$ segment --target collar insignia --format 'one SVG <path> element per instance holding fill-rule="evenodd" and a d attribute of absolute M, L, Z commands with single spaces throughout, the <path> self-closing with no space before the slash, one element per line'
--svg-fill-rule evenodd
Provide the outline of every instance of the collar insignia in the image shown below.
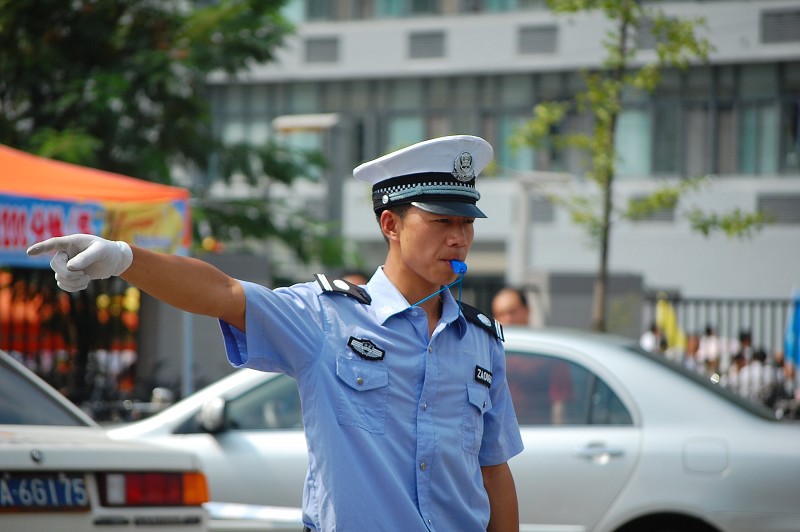
<path fill-rule="evenodd" d="M 351 336 L 348 341 L 347 344 L 354 352 L 364 359 L 372 361 L 376 361 L 383 360 L 385 355 L 385 351 L 377 347 L 371 340 L 365 339 L 358 339 Z"/>

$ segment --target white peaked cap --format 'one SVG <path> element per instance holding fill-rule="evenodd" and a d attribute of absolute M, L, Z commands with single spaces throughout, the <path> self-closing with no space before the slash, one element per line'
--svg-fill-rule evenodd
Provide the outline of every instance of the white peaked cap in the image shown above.
<path fill-rule="evenodd" d="M 477 208 L 476 203 L 480 196 L 475 187 L 475 179 L 493 158 L 493 150 L 490 144 L 480 137 L 465 135 L 456 135 L 427 140 L 388 154 L 354 168 L 353 176 L 373 185 L 373 207 L 376 212 L 395 205 L 410 204 L 427 211 L 439 214 L 473 217 L 485 217 L 484 213 Z"/>

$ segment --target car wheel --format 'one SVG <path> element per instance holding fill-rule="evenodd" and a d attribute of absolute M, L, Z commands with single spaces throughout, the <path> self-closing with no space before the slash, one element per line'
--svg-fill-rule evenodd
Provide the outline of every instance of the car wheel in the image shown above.
<path fill-rule="evenodd" d="M 662 515 L 645 517 L 621 527 L 617 532 L 719 532 L 716 528 L 696 519 L 689 517 L 678 515 Z"/>

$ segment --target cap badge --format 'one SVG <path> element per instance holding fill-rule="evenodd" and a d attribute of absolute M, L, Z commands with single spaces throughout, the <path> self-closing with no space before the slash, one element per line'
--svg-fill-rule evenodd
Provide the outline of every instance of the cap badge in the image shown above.
<path fill-rule="evenodd" d="M 454 169 L 452 174 L 458 181 L 465 182 L 469 181 L 475 177 L 473 166 L 473 158 L 471 154 L 465 151 L 460 154 L 454 161 Z"/>

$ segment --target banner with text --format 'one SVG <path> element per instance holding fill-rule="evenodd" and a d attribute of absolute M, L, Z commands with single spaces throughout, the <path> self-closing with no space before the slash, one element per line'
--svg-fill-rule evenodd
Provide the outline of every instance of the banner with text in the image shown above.
<path fill-rule="evenodd" d="M 99 235 L 114 240 L 122 240 L 151 250 L 169 253 L 186 254 L 190 240 L 188 202 L 183 200 L 141 203 L 111 202 L 73 202 L 0 194 L 0 266 L 35 267 L 48 267 L 51 256 L 28 257 L 26 253 L 27 248 L 34 243 L 52 237 L 75 233 L 86 233 Z"/>

